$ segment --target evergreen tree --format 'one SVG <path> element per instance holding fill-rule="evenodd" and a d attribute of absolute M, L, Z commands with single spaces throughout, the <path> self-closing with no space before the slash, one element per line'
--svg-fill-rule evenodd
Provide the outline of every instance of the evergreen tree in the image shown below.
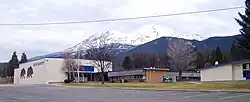
<path fill-rule="evenodd" d="M 224 54 L 222 61 L 221 59 L 221 63 L 229 62 L 230 61 L 229 57 L 228 57 L 225 55 Z"/>
<path fill-rule="evenodd" d="M 215 51 L 216 57 L 215 58 L 217 59 L 214 59 L 220 63 L 223 59 L 223 54 L 221 52 L 219 47 L 217 47 Z"/>
<path fill-rule="evenodd" d="M 236 20 L 242 28 L 241 27 L 240 32 L 242 36 L 241 38 L 237 39 L 237 47 L 241 48 L 243 50 L 244 54 L 244 55 L 245 58 L 249 58 L 250 56 L 249 57 L 250 53 L 249 55 L 250 47 L 250 0 L 246 0 L 245 3 L 246 8 L 245 11 L 245 15 L 244 15 L 240 13 L 239 14 L 239 15 L 241 19 L 240 21 L 240 19 L 236 19 Z"/>
<path fill-rule="evenodd" d="M 20 59 L 20 64 L 23 63 L 28 62 L 27 57 L 25 53 L 22 53 L 21 60 Z"/>
<path fill-rule="evenodd" d="M 14 69 L 19 67 L 19 62 L 17 57 L 16 52 L 13 52 L 12 58 L 11 59 L 8 63 L 7 76 L 14 76 Z"/>
<path fill-rule="evenodd" d="M 211 52 L 210 56 L 209 57 L 208 63 L 213 64 L 215 63 L 216 59 L 216 51 L 213 49 Z"/>
<path fill-rule="evenodd" d="M 199 52 L 197 52 L 197 58 L 195 62 L 196 64 L 196 69 L 199 69 L 204 67 L 206 63 L 205 60 L 205 58 L 203 54 Z"/>
<path fill-rule="evenodd" d="M 232 45 L 230 53 L 232 61 L 233 60 L 238 60 L 242 59 L 243 52 L 241 51 L 242 50 L 237 47 L 235 41 Z"/>
<path fill-rule="evenodd" d="M 126 56 L 123 62 L 122 67 L 125 69 L 132 69 L 132 63 L 130 62 L 132 62 L 129 56 Z"/>

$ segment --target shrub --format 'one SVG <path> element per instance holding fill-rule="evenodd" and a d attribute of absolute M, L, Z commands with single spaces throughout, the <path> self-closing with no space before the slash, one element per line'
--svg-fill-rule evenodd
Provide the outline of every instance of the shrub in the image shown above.
<path fill-rule="evenodd" d="M 142 79 L 140 79 L 139 82 L 144 82 L 144 80 Z"/>
<path fill-rule="evenodd" d="M 129 81 L 128 80 L 124 80 L 125 83 Z"/>
<path fill-rule="evenodd" d="M 65 83 L 69 83 L 73 81 L 69 79 L 65 79 L 64 82 Z"/>

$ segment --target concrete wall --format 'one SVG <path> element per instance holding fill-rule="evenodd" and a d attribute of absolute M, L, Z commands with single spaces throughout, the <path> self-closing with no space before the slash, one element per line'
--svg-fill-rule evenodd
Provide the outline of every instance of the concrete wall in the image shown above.
<path fill-rule="evenodd" d="M 45 59 L 43 59 L 35 61 L 22 64 L 20 64 L 18 69 L 15 69 L 14 76 L 14 83 L 17 84 L 42 84 L 46 83 L 46 73 L 44 63 L 45 65 Z M 33 73 L 30 77 L 27 77 L 28 73 L 28 71 L 27 73 L 29 67 L 32 67 Z M 21 77 L 21 70 L 24 69 L 25 71 L 25 73 L 23 77 Z"/>
<path fill-rule="evenodd" d="M 233 80 L 245 80 L 243 77 L 243 68 L 242 64 L 244 63 L 240 63 L 236 64 L 233 64 Z"/>
<path fill-rule="evenodd" d="M 233 71 L 232 64 L 227 64 L 229 65 L 225 65 L 211 68 L 201 70 L 201 81 L 220 81 L 233 80 Z"/>
<path fill-rule="evenodd" d="M 66 78 L 67 80 L 67 77 L 63 71 L 62 72 L 63 63 L 64 65 L 64 60 L 62 59 L 57 59 L 47 58 L 45 59 L 46 61 L 45 67 L 46 75 L 46 83 L 51 82 L 63 82 Z"/>
<path fill-rule="evenodd" d="M 18 68 L 19 69 L 14 69 L 14 84 L 19 84 L 20 76 L 20 69 Z"/>
<path fill-rule="evenodd" d="M 63 71 L 62 72 L 62 68 L 64 64 L 64 59 L 52 58 L 46 58 L 47 61 L 45 66 L 47 73 L 47 82 L 63 82 L 63 80 L 67 79 L 67 77 Z M 99 69 L 98 65 L 97 67 L 93 60 L 86 60 L 80 59 L 80 60 L 75 60 L 77 64 L 78 61 L 79 61 L 80 66 L 81 65 L 90 66 L 94 66 L 94 72 L 99 72 L 100 67 Z M 111 69 L 111 71 L 112 71 L 111 67 L 109 70 Z"/>
<path fill-rule="evenodd" d="M 158 70 L 145 70 L 146 76 L 146 81 L 150 83 L 156 83 L 161 82 L 161 78 L 162 76 L 166 76 L 166 71 Z"/>

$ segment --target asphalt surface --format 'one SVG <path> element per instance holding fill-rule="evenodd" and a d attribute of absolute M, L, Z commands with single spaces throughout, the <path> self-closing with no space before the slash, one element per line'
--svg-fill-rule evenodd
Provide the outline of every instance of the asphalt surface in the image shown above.
<path fill-rule="evenodd" d="M 0 85 L 0 102 L 250 102 L 250 93 L 228 92 L 197 92 L 165 91 L 153 91 L 139 90 L 117 89 L 108 88 L 74 87 L 69 87 L 46 85 Z"/>

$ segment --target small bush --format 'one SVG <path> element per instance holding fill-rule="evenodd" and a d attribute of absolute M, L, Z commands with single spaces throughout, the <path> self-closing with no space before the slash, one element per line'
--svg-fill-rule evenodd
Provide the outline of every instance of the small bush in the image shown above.
<path fill-rule="evenodd" d="M 64 82 L 65 83 L 69 83 L 73 81 L 69 79 L 65 79 Z"/>
<path fill-rule="evenodd" d="M 139 82 L 144 82 L 144 80 L 142 79 L 140 79 Z"/>
<path fill-rule="evenodd" d="M 113 80 L 109 81 L 112 83 L 115 83 L 115 81 Z"/>

